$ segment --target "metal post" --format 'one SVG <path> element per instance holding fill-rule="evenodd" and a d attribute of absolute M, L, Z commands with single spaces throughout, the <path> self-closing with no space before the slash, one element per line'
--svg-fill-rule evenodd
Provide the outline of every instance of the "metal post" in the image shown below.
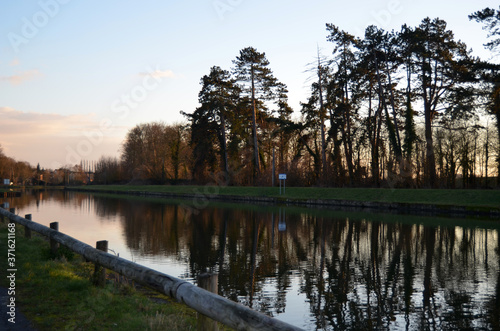
<path fill-rule="evenodd" d="M 273 151 L 272 168 L 272 187 L 274 187 L 275 183 L 275 149 L 273 146 Z"/>
<path fill-rule="evenodd" d="M 286 174 L 279 174 L 280 186 L 280 196 L 281 194 L 281 182 L 283 179 L 283 194 L 285 194 L 286 186 Z"/>

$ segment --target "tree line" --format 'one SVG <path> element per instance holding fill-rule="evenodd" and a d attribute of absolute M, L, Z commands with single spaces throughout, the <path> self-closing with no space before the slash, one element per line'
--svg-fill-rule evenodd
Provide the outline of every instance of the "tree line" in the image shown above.
<path fill-rule="evenodd" d="M 288 173 L 293 185 L 421 187 L 467 187 L 486 186 L 494 183 L 488 178 L 500 174 L 500 156 L 499 65 L 473 57 L 465 42 L 456 39 L 444 20 L 426 18 L 416 27 L 403 25 L 400 31 L 385 31 L 374 26 L 367 27 L 363 38 L 359 38 L 332 24 L 326 24 L 327 37 L 334 50 L 329 58 L 319 55 L 311 69 L 314 78 L 308 99 L 301 104 L 299 121 L 292 119 L 293 111 L 287 101 L 287 88 L 273 74 L 265 54 L 252 47 L 241 49 L 230 71 L 214 66 L 201 80 L 200 105 L 192 114 L 183 113 L 188 120 L 192 153 L 190 168 L 193 179 L 200 183 L 210 181 L 210 174 L 220 172 L 224 174 L 226 183 L 237 185 L 270 185 L 278 172 Z M 499 11 L 487 8 L 468 17 L 483 23 L 494 39 L 485 46 L 495 52 L 498 46 Z"/>
<path fill-rule="evenodd" d="M 69 165 L 56 169 L 47 169 L 41 168 L 39 164 L 35 167 L 34 167 L 25 161 L 17 161 L 13 158 L 6 155 L 5 154 L 1 145 L 0 146 L 0 185 L 4 184 L 5 179 L 11 185 L 21 186 L 32 185 L 55 185 L 78 184 L 88 183 L 89 181 L 88 170 L 83 163 L 71 166 Z"/>
<path fill-rule="evenodd" d="M 120 158 L 103 157 L 94 164 L 94 182 L 215 183 L 227 185 L 272 185 L 279 173 L 287 173 L 290 185 L 307 186 L 432 187 L 487 187 L 500 185 L 500 66 L 492 61 L 485 61 L 473 56 L 465 43 L 456 39 L 444 20 L 425 18 L 415 28 L 404 24 L 399 31 L 387 31 L 370 25 L 362 38 L 355 36 L 333 24 L 326 24 L 327 39 L 332 45 L 332 55 L 324 56 L 318 50 L 315 62 L 309 65 L 312 82 L 308 98 L 300 104 L 300 118 L 294 118 L 294 111 L 288 103 L 288 87 L 275 77 L 265 54 L 252 47 L 241 49 L 233 61 L 233 67 L 227 70 L 215 65 L 200 79 L 199 106 L 191 113 L 181 112 L 187 120 L 186 124 L 145 123 L 133 127 L 125 137 Z M 500 6 L 499 10 L 487 8 L 469 15 L 469 19 L 480 22 L 489 33 L 490 41 L 485 45 L 493 54 L 498 53 L 500 42 Z"/>
<path fill-rule="evenodd" d="M 9 180 L 9 184 L 14 182 L 19 183 L 17 182 L 25 183 L 30 180 L 33 176 L 33 170 L 31 166 L 28 162 L 18 161 L 4 154 L 3 149 L 0 144 L 0 184 L 4 184 L 4 180 Z"/>

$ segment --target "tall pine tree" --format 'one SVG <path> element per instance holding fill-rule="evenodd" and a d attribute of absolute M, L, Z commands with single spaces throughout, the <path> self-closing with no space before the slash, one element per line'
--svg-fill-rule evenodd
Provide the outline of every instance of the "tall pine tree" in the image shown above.
<path fill-rule="evenodd" d="M 279 96 L 281 91 L 285 88 L 284 84 L 278 82 L 269 67 L 269 62 L 264 53 L 260 53 L 254 47 L 248 47 L 241 50 L 240 53 L 233 62 L 235 66 L 233 70 L 234 75 L 242 90 L 243 94 L 249 96 L 251 100 L 252 114 L 253 161 L 253 183 L 256 184 L 260 173 L 260 159 L 258 138 L 257 115 L 259 111 L 265 111 L 265 109 L 258 109 L 258 105 L 266 105 L 261 101 L 267 101 L 272 100 Z"/>
<path fill-rule="evenodd" d="M 446 29 L 447 25 L 444 20 L 426 18 L 411 32 L 412 48 L 412 56 L 415 64 L 413 68 L 417 77 L 416 91 L 422 101 L 424 108 L 426 151 L 426 159 L 424 171 L 427 187 L 437 187 L 436 163 L 434 151 L 432 124 L 439 112 L 446 108 L 445 104 L 453 97 L 463 80 L 462 74 L 468 69 L 462 64 L 467 62 L 468 52 L 465 44 L 454 39 L 453 32 Z"/>
<path fill-rule="evenodd" d="M 488 110 L 494 115 L 496 119 L 498 139 L 497 164 L 497 175 L 498 181 L 497 185 L 500 186 L 500 66 L 496 64 L 490 63 L 487 66 L 486 74 L 483 75 L 483 81 L 489 85 L 490 89 L 488 99 L 489 99 Z M 498 9 L 486 8 L 469 15 L 469 19 L 474 20 L 484 25 L 483 28 L 489 32 L 488 37 L 493 39 L 484 45 L 488 49 L 496 53 L 500 46 L 500 5 Z"/>
<path fill-rule="evenodd" d="M 206 165 L 213 169 L 215 161 L 214 157 L 216 152 L 215 145 L 219 144 L 219 152 L 221 160 L 220 164 L 226 178 L 226 183 L 230 182 L 230 175 L 228 157 L 226 131 L 227 131 L 228 120 L 236 106 L 240 91 L 231 78 L 230 73 L 217 66 L 213 66 L 210 70 L 209 74 L 202 77 L 200 83 L 202 87 L 198 95 L 201 106 L 197 108 L 193 114 L 185 114 L 191 121 L 192 140 L 195 162 L 194 172 L 200 172 L 194 176 L 202 179 Z"/>

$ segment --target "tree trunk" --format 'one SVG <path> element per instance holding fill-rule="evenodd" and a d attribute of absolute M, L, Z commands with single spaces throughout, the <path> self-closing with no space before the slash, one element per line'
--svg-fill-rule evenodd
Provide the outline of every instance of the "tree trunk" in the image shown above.
<path fill-rule="evenodd" d="M 436 179 L 435 158 L 433 146 L 432 126 L 431 125 L 432 122 L 430 105 L 426 101 L 425 110 L 425 128 L 426 150 L 426 161 L 424 169 L 427 185 L 432 188 L 436 187 Z"/>
<path fill-rule="evenodd" d="M 416 139 L 413 116 L 413 112 L 411 100 L 411 71 L 409 68 L 406 70 L 407 74 L 406 102 L 405 117 L 405 131 L 404 148 L 406 160 L 411 164 L 413 149 L 413 145 Z"/>
<path fill-rule="evenodd" d="M 436 187 L 436 179 L 435 158 L 433 146 L 432 125 L 432 117 L 433 113 L 432 106 L 432 91 L 428 91 L 429 86 L 428 79 L 429 79 L 426 75 L 426 70 L 425 68 L 426 64 L 425 59 L 422 63 L 422 85 L 424 106 L 425 128 L 426 152 L 426 157 L 424 166 L 424 170 L 425 184 L 429 187 L 433 188 Z"/>
<path fill-rule="evenodd" d="M 390 99 L 395 130 L 396 140 L 395 151 L 397 160 L 400 168 L 402 164 L 401 159 L 402 161 L 402 154 L 401 141 L 399 131 L 399 127 L 397 119 L 394 92 L 393 90 L 391 76 L 389 71 L 386 67 L 386 74 L 388 78 L 388 82 L 390 91 Z M 388 61 L 387 58 L 387 54 L 385 54 L 386 61 Z M 400 169 L 400 173 L 401 171 L 403 169 Z"/>
<path fill-rule="evenodd" d="M 345 86 L 344 94 L 343 99 L 344 97 L 343 104 L 343 114 L 345 122 L 345 127 L 343 126 L 341 127 L 342 131 L 342 135 L 344 146 L 345 156 L 349 174 L 349 182 L 352 187 L 354 183 L 354 168 L 352 160 L 352 141 L 350 120 L 349 97 L 347 89 L 347 86 Z"/>
<path fill-rule="evenodd" d="M 497 135 L 498 139 L 497 150 L 497 186 L 499 186 L 500 188 L 500 111 L 496 113 L 497 127 Z"/>
<path fill-rule="evenodd" d="M 252 130 L 254 149 L 254 161 L 253 182 L 255 186 L 257 179 L 260 172 L 259 152 L 258 145 L 257 129 L 256 122 L 256 109 L 255 90 L 254 73 L 254 69 L 252 65 L 251 69 L 251 73 L 252 103 L 252 109 L 253 107 L 252 116 Z"/>
<path fill-rule="evenodd" d="M 374 137 L 375 145 L 375 153 L 376 171 L 376 186 L 380 188 L 380 154 L 381 128 L 382 124 L 381 113 L 382 109 L 380 107 L 377 111 L 375 120 L 379 122 L 378 123 L 375 128 L 375 133 Z"/>
<path fill-rule="evenodd" d="M 352 155 L 350 152 L 348 140 L 351 138 L 348 135 L 344 126 L 341 126 L 342 135 L 342 139 L 343 143 L 345 156 L 349 174 L 349 186 L 353 186 L 354 182 L 353 180 L 354 174 L 352 160 Z"/>
<path fill-rule="evenodd" d="M 324 121 L 323 108 L 323 104 L 321 88 L 321 82 L 320 84 L 320 116 L 321 138 L 321 142 L 322 164 L 322 176 L 323 184 L 326 184 L 328 172 L 328 167 L 326 155 L 326 147 L 325 130 Z"/>
<path fill-rule="evenodd" d="M 381 79 L 380 70 L 375 52 L 373 55 L 376 69 L 376 74 L 379 87 L 379 100 L 381 100 L 381 104 L 385 111 L 389 138 L 392 147 L 394 151 L 397 163 L 399 167 L 399 174 L 401 174 L 403 170 L 402 167 L 403 166 L 402 157 L 401 142 L 399 134 L 399 130 L 398 126 L 394 99 L 394 95 L 391 83 L 391 77 L 389 72 L 386 67 L 386 73 L 388 80 L 388 87 L 390 90 L 390 99 L 392 108 L 393 118 L 394 123 L 392 123 L 389 115 L 387 103 L 385 99 L 384 88 Z M 387 55 L 386 60 L 387 62 Z M 386 86 L 387 89 L 387 83 Z"/>
<path fill-rule="evenodd" d="M 373 184 L 376 187 L 380 187 L 380 173 L 379 158 L 380 138 L 381 124 L 382 122 L 380 118 L 381 110 L 381 104 L 379 103 L 376 111 L 372 114 L 372 90 L 370 85 L 369 94 L 369 120 L 368 127 L 369 137 L 371 148 L 371 172 Z"/>
<path fill-rule="evenodd" d="M 319 54 L 318 55 L 318 74 L 319 92 L 320 114 L 321 141 L 322 165 L 322 177 L 323 185 L 325 185 L 327 181 L 328 167 L 326 155 L 326 144 L 325 133 L 324 120 L 325 122 L 324 113 L 323 97 L 322 88 L 322 79 L 320 63 Z"/>
<path fill-rule="evenodd" d="M 223 154 L 222 152 L 224 170 L 225 174 L 225 180 L 226 184 L 229 184 L 230 179 L 229 174 L 228 157 L 227 150 L 226 136 L 225 127 L 225 120 L 224 111 L 221 111 L 220 115 L 221 119 L 221 134 L 222 142 Z"/>

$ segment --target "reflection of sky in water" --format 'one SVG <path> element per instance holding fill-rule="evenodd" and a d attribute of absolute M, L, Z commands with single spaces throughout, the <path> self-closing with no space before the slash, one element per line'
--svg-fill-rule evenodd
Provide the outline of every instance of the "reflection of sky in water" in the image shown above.
<path fill-rule="evenodd" d="M 207 223 L 211 218 L 226 215 L 230 220 L 227 224 L 225 251 L 221 273 L 230 284 L 223 285 L 227 293 L 244 292 L 235 296 L 238 301 L 292 324 L 308 329 L 333 329 L 342 314 L 344 321 L 336 327 L 353 327 L 372 318 L 374 326 L 394 330 L 420 328 L 438 329 L 461 326 L 459 319 L 467 319 L 466 327 L 483 328 L 489 323 L 486 302 L 494 302 L 499 272 L 498 231 L 494 229 L 451 227 L 432 228 L 433 243 L 432 268 L 428 274 L 432 290 L 429 307 L 424 306 L 425 279 L 428 269 L 426 228 L 418 222 L 397 227 L 401 232 L 390 233 L 395 223 L 374 223 L 366 217 L 356 221 L 354 235 L 349 230 L 353 221 L 311 216 L 303 210 L 297 213 L 286 212 L 286 231 L 280 232 L 284 224 L 278 220 L 281 213 L 233 214 L 234 210 L 219 211 L 199 220 L 179 221 L 175 236 L 177 243 L 176 251 L 172 253 L 172 247 L 162 246 L 168 236 L 158 236 L 154 247 L 149 231 L 162 231 L 166 234 L 172 223 L 152 219 L 158 212 L 158 204 L 149 206 L 143 201 L 139 202 L 148 213 L 149 228 L 134 239 L 135 248 L 129 247 L 127 235 L 143 227 L 126 210 L 116 211 L 114 205 L 88 198 L 73 199 L 71 195 L 58 200 L 47 197 L 37 203 L 33 199 L 16 211 L 19 215 L 32 214 L 33 220 L 46 226 L 58 220 L 60 231 L 94 247 L 97 240 L 107 240 L 111 253 L 167 274 L 193 282 L 193 264 L 192 257 L 212 259 L 205 264 L 216 264 L 215 269 L 221 268 L 219 258 L 212 253 L 219 250 L 221 243 L 219 239 L 223 226 L 218 223 Z M 249 295 L 249 264 L 253 238 L 252 224 L 258 224 L 259 241 L 255 263 L 255 294 Z M 193 251 L 190 245 L 206 236 L 207 224 L 217 225 L 207 242 L 212 252 Z M 346 277 L 348 284 L 345 303 L 340 301 L 339 284 L 340 277 Z M 232 269 L 234 256 L 246 259 L 237 276 Z M 405 265 L 411 259 L 410 289 L 406 288 Z M 396 247 L 404 242 L 399 259 L 393 264 Z M 405 305 L 405 291 L 410 291 L 409 305 Z M 286 276 L 276 277 L 279 268 L 285 270 Z M 200 226 L 199 230 L 190 232 L 195 224 Z M 232 284 L 235 279 L 246 284 Z M 229 252 L 231 239 L 235 247 Z M 171 215 L 162 209 L 163 216 Z M 352 320 L 359 314 L 360 321 Z M 388 315 L 384 309 L 393 311 Z M 132 199 L 126 204 L 134 204 Z"/>
<path fill-rule="evenodd" d="M 53 222 L 59 222 L 59 231 L 60 231 L 89 245 L 95 247 L 96 242 L 102 240 L 108 240 L 108 245 L 109 253 L 117 255 L 123 258 L 179 278 L 187 272 L 185 266 L 179 265 L 179 261 L 171 257 L 163 255 L 146 255 L 136 250 L 127 247 L 123 231 L 123 226 L 120 215 L 104 218 L 96 215 L 93 206 L 93 200 L 89 200 L 82 205 L 78 205 L 69 203 L 65 204 L 52 200 L 44 200 L 43 203 L 34 209 L 32 204 L 16 210 L 16 213 L 22 216 L 29 213 L 32 214 L 32 220 L 46 226 Z"/>
<path fill-rule="evenodd" d="M 291 285 L 287 291 L 286 298 L 286 306 L 283 312 L 274 317 L 300 327 L 305 328 L 311 327 L 314 322 L 314 318 L 310 314 L 308 305 L 306 304 L 307 300 L 306 295 L 300 292 L 300 276 L 298 273 L 293 276 L 292 280 Z M 276 285 L 273 285 L 275 289 L 270 289 L 276 293 Z"/>

